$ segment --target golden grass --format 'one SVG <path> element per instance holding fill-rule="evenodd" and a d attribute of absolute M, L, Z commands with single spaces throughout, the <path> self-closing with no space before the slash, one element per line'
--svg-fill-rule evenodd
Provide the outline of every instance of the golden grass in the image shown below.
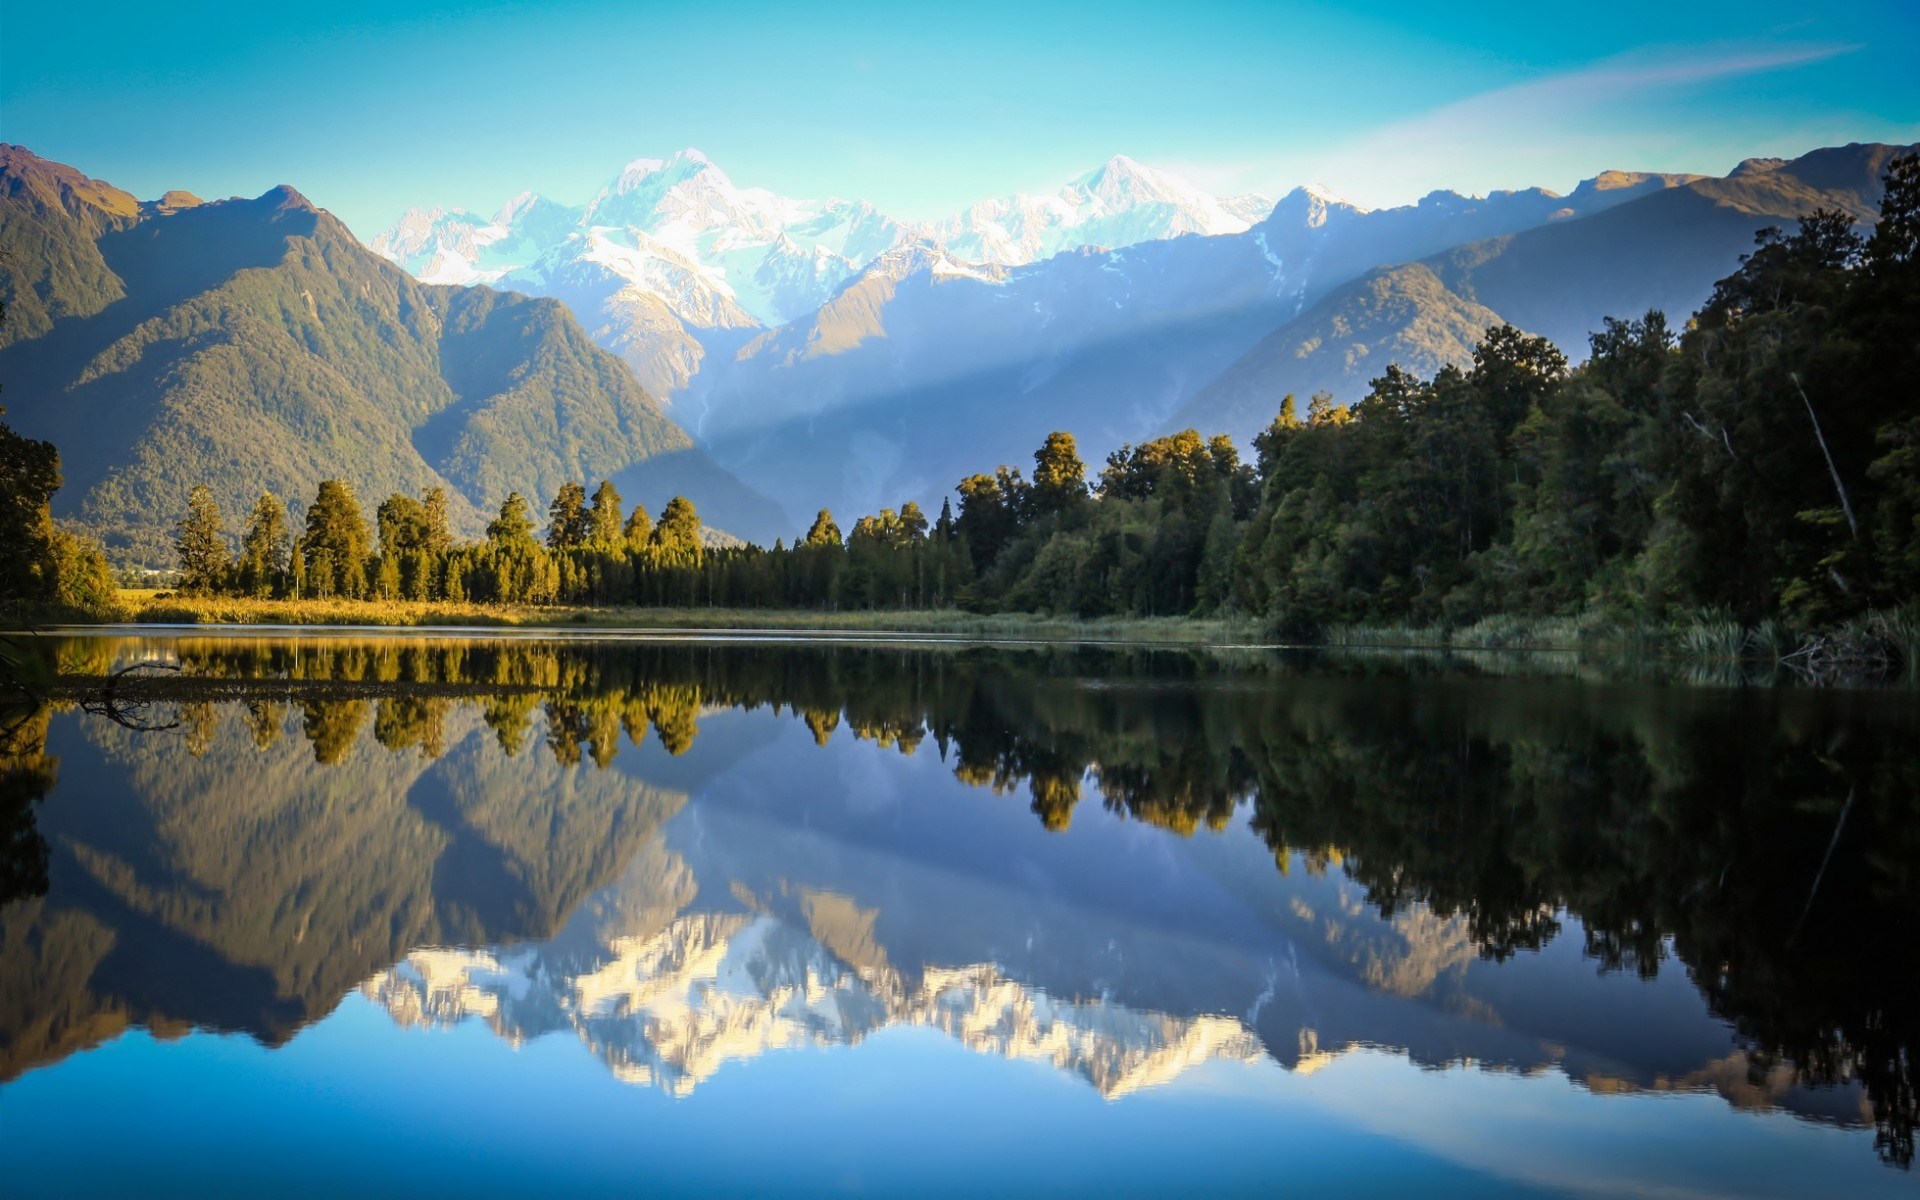
<path fill-rule="evenodd" d="M 1175 617 L 1074 619 L 1020 614 L 974 614 L 950 610 L 821 612 L 790 610 L 503 605 L 466 603 L 328 599 L 278 600 L 220 597 L 189 597 L 143 589 L 123 589 L 119 596 L 131 623 L 144 624 L 424 627 L 749 631 L 898 634 L 993 640 L 1037 639 L 1204 645 L 1260 643 L 1269 640 L 1258 621 Z"/>

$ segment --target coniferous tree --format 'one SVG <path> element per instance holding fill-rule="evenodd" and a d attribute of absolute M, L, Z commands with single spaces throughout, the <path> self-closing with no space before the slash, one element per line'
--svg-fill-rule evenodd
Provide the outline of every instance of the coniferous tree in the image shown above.
<path fill-rule="evenodd" d="M 446 489 L 440 485 L 427 489 L 423 496 L 423 512 L 424 524 L 420 539 L 419 549 L 435 557 L 445 555 L 453 546 L 448 514 L 449 501 Z"/>
<path fill-rule="evenodd" d="M 669 556 L 689 556 L 696 562 L 701 549 L 701 523 L 694 505 L 685 497 L 675 496 L 667 503 L 651 536 L 651 543 Z"/>
<path fill-rule="evenodd" d="M 1035 467 L 1031 490 L 1032 509 L 1035 515 L 1058 513 L 1071 509 L 1087 498 L 1086 466 L 1078 455 L 1076 441 L 1071 433 L 1057 431 L 1050 434 L 1043 445 L 1034 455 Z"/>
<path fill-rule="evenodd" d="M 187 512 L 176 528 L 175 544 L 180 574 L 179 590 L 191 595 L 202 595 L 216 592 L 223 586 L 230 563 L 230 554 L 219 508 L 209 487 L 197 484 L 190 492 Z"/>
<path fill-rule="evenodd" d="M 306 514 L 306 531 L 295 550 L 303 563 L 306 594 L 323 597 L 359 598 L 368 594 L 367 562 L 372 553 L 372 534 L 350 485 L 342 480 L 325 480 L 319 486 L 315 501 Z"/>
<path fill-rule="evenodd" d="M 547 547 L 554 549 L 573 549 L 585 544 L 591 534 L 591 529 L 584 486 L 576 481 L 564 483 L 549 508 L 550 520 L 546 536 Z"/>
<path fill-rule="evenodd" d="M 803 540 L 802 545 L 813 547 L 823 546 L 827 547 L 840 548 L 843 543 L 842 535 L 829 510 L 821 508 Z"/>
<path fill-rule="evenodd" d="M 428 533 L 428 515 L 425 505 L 412 497 L 396 493 L 380 504 L 376 511 L 376 522 L 381 555 L 394 560 L 403 554 L 424 549 Z"/>
<path fill-rule="evenodd" d="M 285 595 L 287 584 L 286 576 L 291 545 L 291 529 L 285 506 L 274 493 L 265 491 L 258 499 L 249 517 L 242 539 L 241 553 L 236 572 L 238 588 L 245 594 L 257 597 Z"/>
<path fill-rule="evenodd" d="M 498 548 L 509 549 L 534 548 L 533 524 L 526 500 L 515 490 L 503 502 L 497 516 L 487 527 L 486 534 L 488 542 Z"/>
<path fill-rule="evenodd" d="M 637 503 L 623 526 L 623 535 L 626 546 L 630 551 L 637 552 L 644 550 L 650 543 L 653 529 L 653 520 L 644 506 Z"/>
<path fill-rule="evenodd" d="M 624 539 L 622 524 L 622 499 L 610 481 L 603 480 L 595 491 L 587 517 L 587 543 L 598 549 L 607 550 L 618 547 Z"/>

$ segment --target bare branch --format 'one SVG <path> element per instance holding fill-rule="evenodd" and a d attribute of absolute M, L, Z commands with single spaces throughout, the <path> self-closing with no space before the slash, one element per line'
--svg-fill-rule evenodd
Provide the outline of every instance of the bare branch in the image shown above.
<path fill-rule="evenodd" d="M 1796 373 L 1789 372 L 1789 377 L 1799 392 L 1814 427 L 1815 434 L 1838 495 L 1854 541 L 1860 541 L 1858 525 L 1842 480 L 1824 438 L 1820 423 L 1808 397 Z"/>

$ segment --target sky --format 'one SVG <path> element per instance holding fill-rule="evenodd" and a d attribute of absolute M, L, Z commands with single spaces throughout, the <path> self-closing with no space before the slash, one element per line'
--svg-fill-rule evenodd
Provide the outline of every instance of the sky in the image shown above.
<path fill-rule="evenodd" d="M 213 199 L 291 184 L 369 237 L 416 204 L 492 211 L 523 189 L 582 203 L 632 159 L 699 147 L 738 183 L 802 197 L 855 196 L 907 221 L 940 218 L 988 196 L 1051 191 L 1117 153 L 1176 171 L 1219 193 L 1280 193 L 1309 181 L 1369 206 L 1405 203 L 1440 187 L 1472 193 L 1537 185 L 1562 191 L 1605 168 L 1727 173 L 1739 160 L 1855 141 L 1920 142 L 1920 2 L 1884 0 L 1821 7 L 1767 0 L 1545 5 L 1537 3 L 1130 3 L 802 4 L 496 3 L 92 3 L 84 12 L 38 0 L 0 0 L 0 136 L 148 199 L 176 187 Z"/>

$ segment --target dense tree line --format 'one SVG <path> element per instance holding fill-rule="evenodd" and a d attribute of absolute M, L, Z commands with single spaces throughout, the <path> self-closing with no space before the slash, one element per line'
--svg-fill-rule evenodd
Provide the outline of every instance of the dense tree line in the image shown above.
<path fill-rule="evenodd" d="M 1337 623 L 1466 622 L 1494 612 L 1552 614 L 1591 611 L 1639 618 L 1710 607 L 1743 621 L 1777 619 L 1809 627 L 1920 596 L 1920 159 L 1892 163 L 1880 223 L 1863 239 L 1842 213 L 1815 212 L 1790 236 L 1771 229 L 1683 331 L 1657 313 L 1605 324 L 1577 369 L 1548 342 L 1507 327 L 1490 328 L 1469 366 L 1422 380 L 1391 366 L 1350 410 L 1316 396 L 1303 419 L 1288 396 L 1245 466 L 1229 441 L 1188 431 L 1115 453 L 1089 493 L 1063 434 L 1038 453 L 1033 484 L 1006 469 L 962 482 L 961 518 L 989 604 L 1085 613 L 1245 612 L 1303 632 Z"/>
<path fill-rule="evenodd" d="M 1920 595 L 1920 159 L 1893 161 L 1878 226 L 1864 238 L 1840 212 L 1816 211 L 1791 236 L 1771 228 L 1681 331 L 1658 312 L 1606 323 L 1578 368 L 1545 340 L 1503 325 L 1489 330 L 1467 366 L 1420 379 L 1391 365 L 1351 409 L 1316 395 L 1302 415 L 1288 396 L 1245 460 L 1230 438 L 1188 430 L 1116 450 L 1092 477 L 1070 433 L 1054 432 L 1035 453 L 1031 480 L 1011 466 L 967 477 L 932 525 L 914 502 L 859 519 L 845 536 L 826 510 L 791 547 L 705 546 L 692 504 L 675 498 L 655 521 L 641 508 L 625 514 L 613 486 L 567 483 L 551 502 L 543 538 L 523 497 L 511 495 L 480 543 L 458 544 L 448 533 L 445 494 L 388 497 L 370 526 L 344 482 L 323 483 L 298 532 L 277 498 L 261 497 L 231 562 L 210 495 L 197 492 L 179 534 L 183 589 L 262 595 L 831 609 L 935 607 L 1105 615 L 1242 614 L 1300 633 L 1342 623 L 1464 623 L 1494 613 L 1657 619 L 1706 608 L 1740 621 L 1819 626 Z"/>
<path fill-rule="evenodd" d="M 181 592 L 261 597 L 471 601 L 504 603 L 812 608 L 926 608 L 953 605 L 971 572 L 950 513 L 933 528 L 912 501 L 858 520 L 846 537 L 824 509 L 805 536 L 791 547 L 709 545 L 694 505 L 682 496 L 670 499 L 656 519 L 641 505 L 628 512 L 612 483 L 603 480 L 589 499 L 583 484 L 567 482 L 550 503 L 544 530 L 521 494 L 511 493 L 479 542 L 458 542 L 449 531 L 447 495 L 437 487 L 418 498 L 396 493 L 380 503 L 370 524 L 347 482 L 325 480 L 299 523 L 273 494 L 262 494 L 247 519 L 234 557 L 219 508 L 208 489 L 195 487 L 175 537 Z"/>

